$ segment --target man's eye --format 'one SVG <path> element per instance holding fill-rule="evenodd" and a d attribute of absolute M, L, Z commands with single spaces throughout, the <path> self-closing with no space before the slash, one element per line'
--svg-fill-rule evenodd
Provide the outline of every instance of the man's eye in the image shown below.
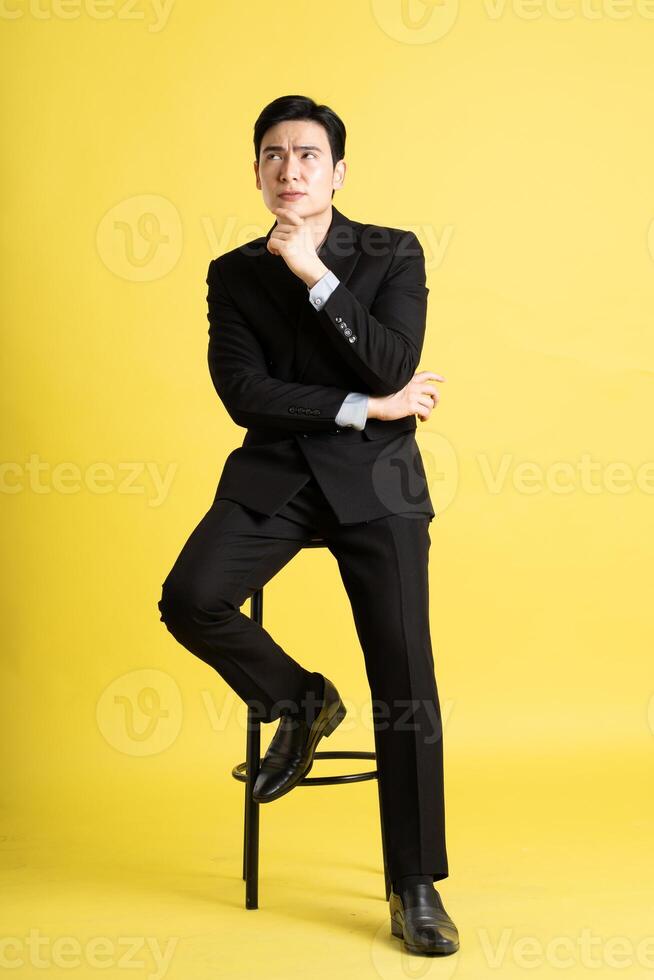
<path fill-rule="evenodd" d="M 280 155 L 274 152 L 270 152 L 267 156 L 267 159 L 271 159 L 275 156 L 279 156 Z M 302 155 L 305 156 L 310 154 L 310 155 L 315 157 L 315 154 L 311 151 L 307 151 Z"/>

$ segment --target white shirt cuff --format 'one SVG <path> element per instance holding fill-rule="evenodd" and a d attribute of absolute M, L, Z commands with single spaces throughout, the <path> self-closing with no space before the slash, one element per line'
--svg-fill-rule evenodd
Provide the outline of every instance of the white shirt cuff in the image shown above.
<path fill-rule="evenodd" d="M 341 282 L 332 271 L 328 270 L 313 286 L 309 290 L 309 299 L 316 310 L 321 310 L 324 305 L 331 294 Z"/>
<path fill-rule="evenodd" d="M 337 426 L 350 427 L 360 430 L 364 429 L 367 419 L 368 403 L 369 395 L 357 392 L 351 392 L 345 398 L 338 413 L 335 418 L 335 422 Z"/>

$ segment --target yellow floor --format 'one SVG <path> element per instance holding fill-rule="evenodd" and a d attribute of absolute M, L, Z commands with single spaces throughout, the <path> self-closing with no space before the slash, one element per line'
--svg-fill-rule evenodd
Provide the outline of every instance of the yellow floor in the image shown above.
<path fill-rule="evenodd" d="M 404 953 L 401 942 L 390 936 L 382 876 L 376 783 L 300 788 L 261 809 L 260 909 L 246 911 L 241 873 L 242 785 L 221 771 L 204 781 L 193 771 L 183 787 L 143 787 L 142 797 L 90 801 L 80 798 L 76 817 L 64 809 L 69 787 L 53 798 L 51 812 L 11 817 L 3 826 L 3 968 L 14 977 L 137 977 L 176 980 L 265 977 L 468 977 L 645 977 L 654 967 L 651 782 L 647 759 L 603 747 L 582 754 L 520 758 L 480 754 L 477 762 L 448 753 L 446 775 L 450 877 L 437 885 L 461 936 L 461 951 L 449 957 L 425 958 Z M 327 773 L 335 763 L 323 761 L 314 768 Z"/>

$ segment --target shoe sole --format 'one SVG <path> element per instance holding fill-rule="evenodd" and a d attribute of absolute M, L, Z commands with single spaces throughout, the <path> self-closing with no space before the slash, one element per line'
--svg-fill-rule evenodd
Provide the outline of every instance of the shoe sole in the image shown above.
<path fill-rule="evenodd" d="M 391 917 L 391 932 L 392 936 L 404 941 L 404 946 L 408 951 L 424 955 L 428 954 L 441 955 L 448 955 L 459 950 L 458 942 L 455 947 L 450 944 L 445 948 L 439 948 L 435 946 L 426 947 L 422 946 L 418 947 L 411 944 L 404 940 L 403 928 L 401 924 Z"/>
<path fill-rule="evenodd" d="M 284 786 L 282 790 L 273 795 L 266 796 L 265 799 L 258 799 L 253 796 L 253 801 L 261 804 L 275 801 L 285 795 L 298 785 L 304 777 L 308 775 L 313 766 L 315 753 L 318 745 L 322 737 L 331 735 L 344 718 L 347 712 L 345 705 L 341 699 L 334 713 L 329 719 L 318 736 L 316 740 L 309 766 L 292 782 Z"/>

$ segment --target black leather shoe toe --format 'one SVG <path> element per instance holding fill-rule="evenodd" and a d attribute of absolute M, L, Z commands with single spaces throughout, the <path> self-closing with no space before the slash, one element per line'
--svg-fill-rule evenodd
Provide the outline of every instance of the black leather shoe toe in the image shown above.
<path fill-rule="evenodd" d="M 345 717 L 346 709 L 334 685 L 328 678 L 324 677 L 324 691 L 320 710 L 310 726 L 305 717 L 296 717 L 292 715 L 281 715 L 277 729 L 263 758 L 253 789 L 253 799 L 258 803 L 272 802 L 284 795 L 297 785 L 312 768 L 315 752 L 320 738 L 330 735 Z"/>
<path fill-rule="evenodd" d="M 405 948 L 412 952 L 423 954 L 437 954 L 444 955 L 456 952 L 459 948 L 459 938 L 457 928 L 445 910 L 440 896 L 431 883 L 419 883 L 411 886 L 402 892 L 402 897 L 392 890 L 389 902 L 392 935 L 404 940 Z"/>

